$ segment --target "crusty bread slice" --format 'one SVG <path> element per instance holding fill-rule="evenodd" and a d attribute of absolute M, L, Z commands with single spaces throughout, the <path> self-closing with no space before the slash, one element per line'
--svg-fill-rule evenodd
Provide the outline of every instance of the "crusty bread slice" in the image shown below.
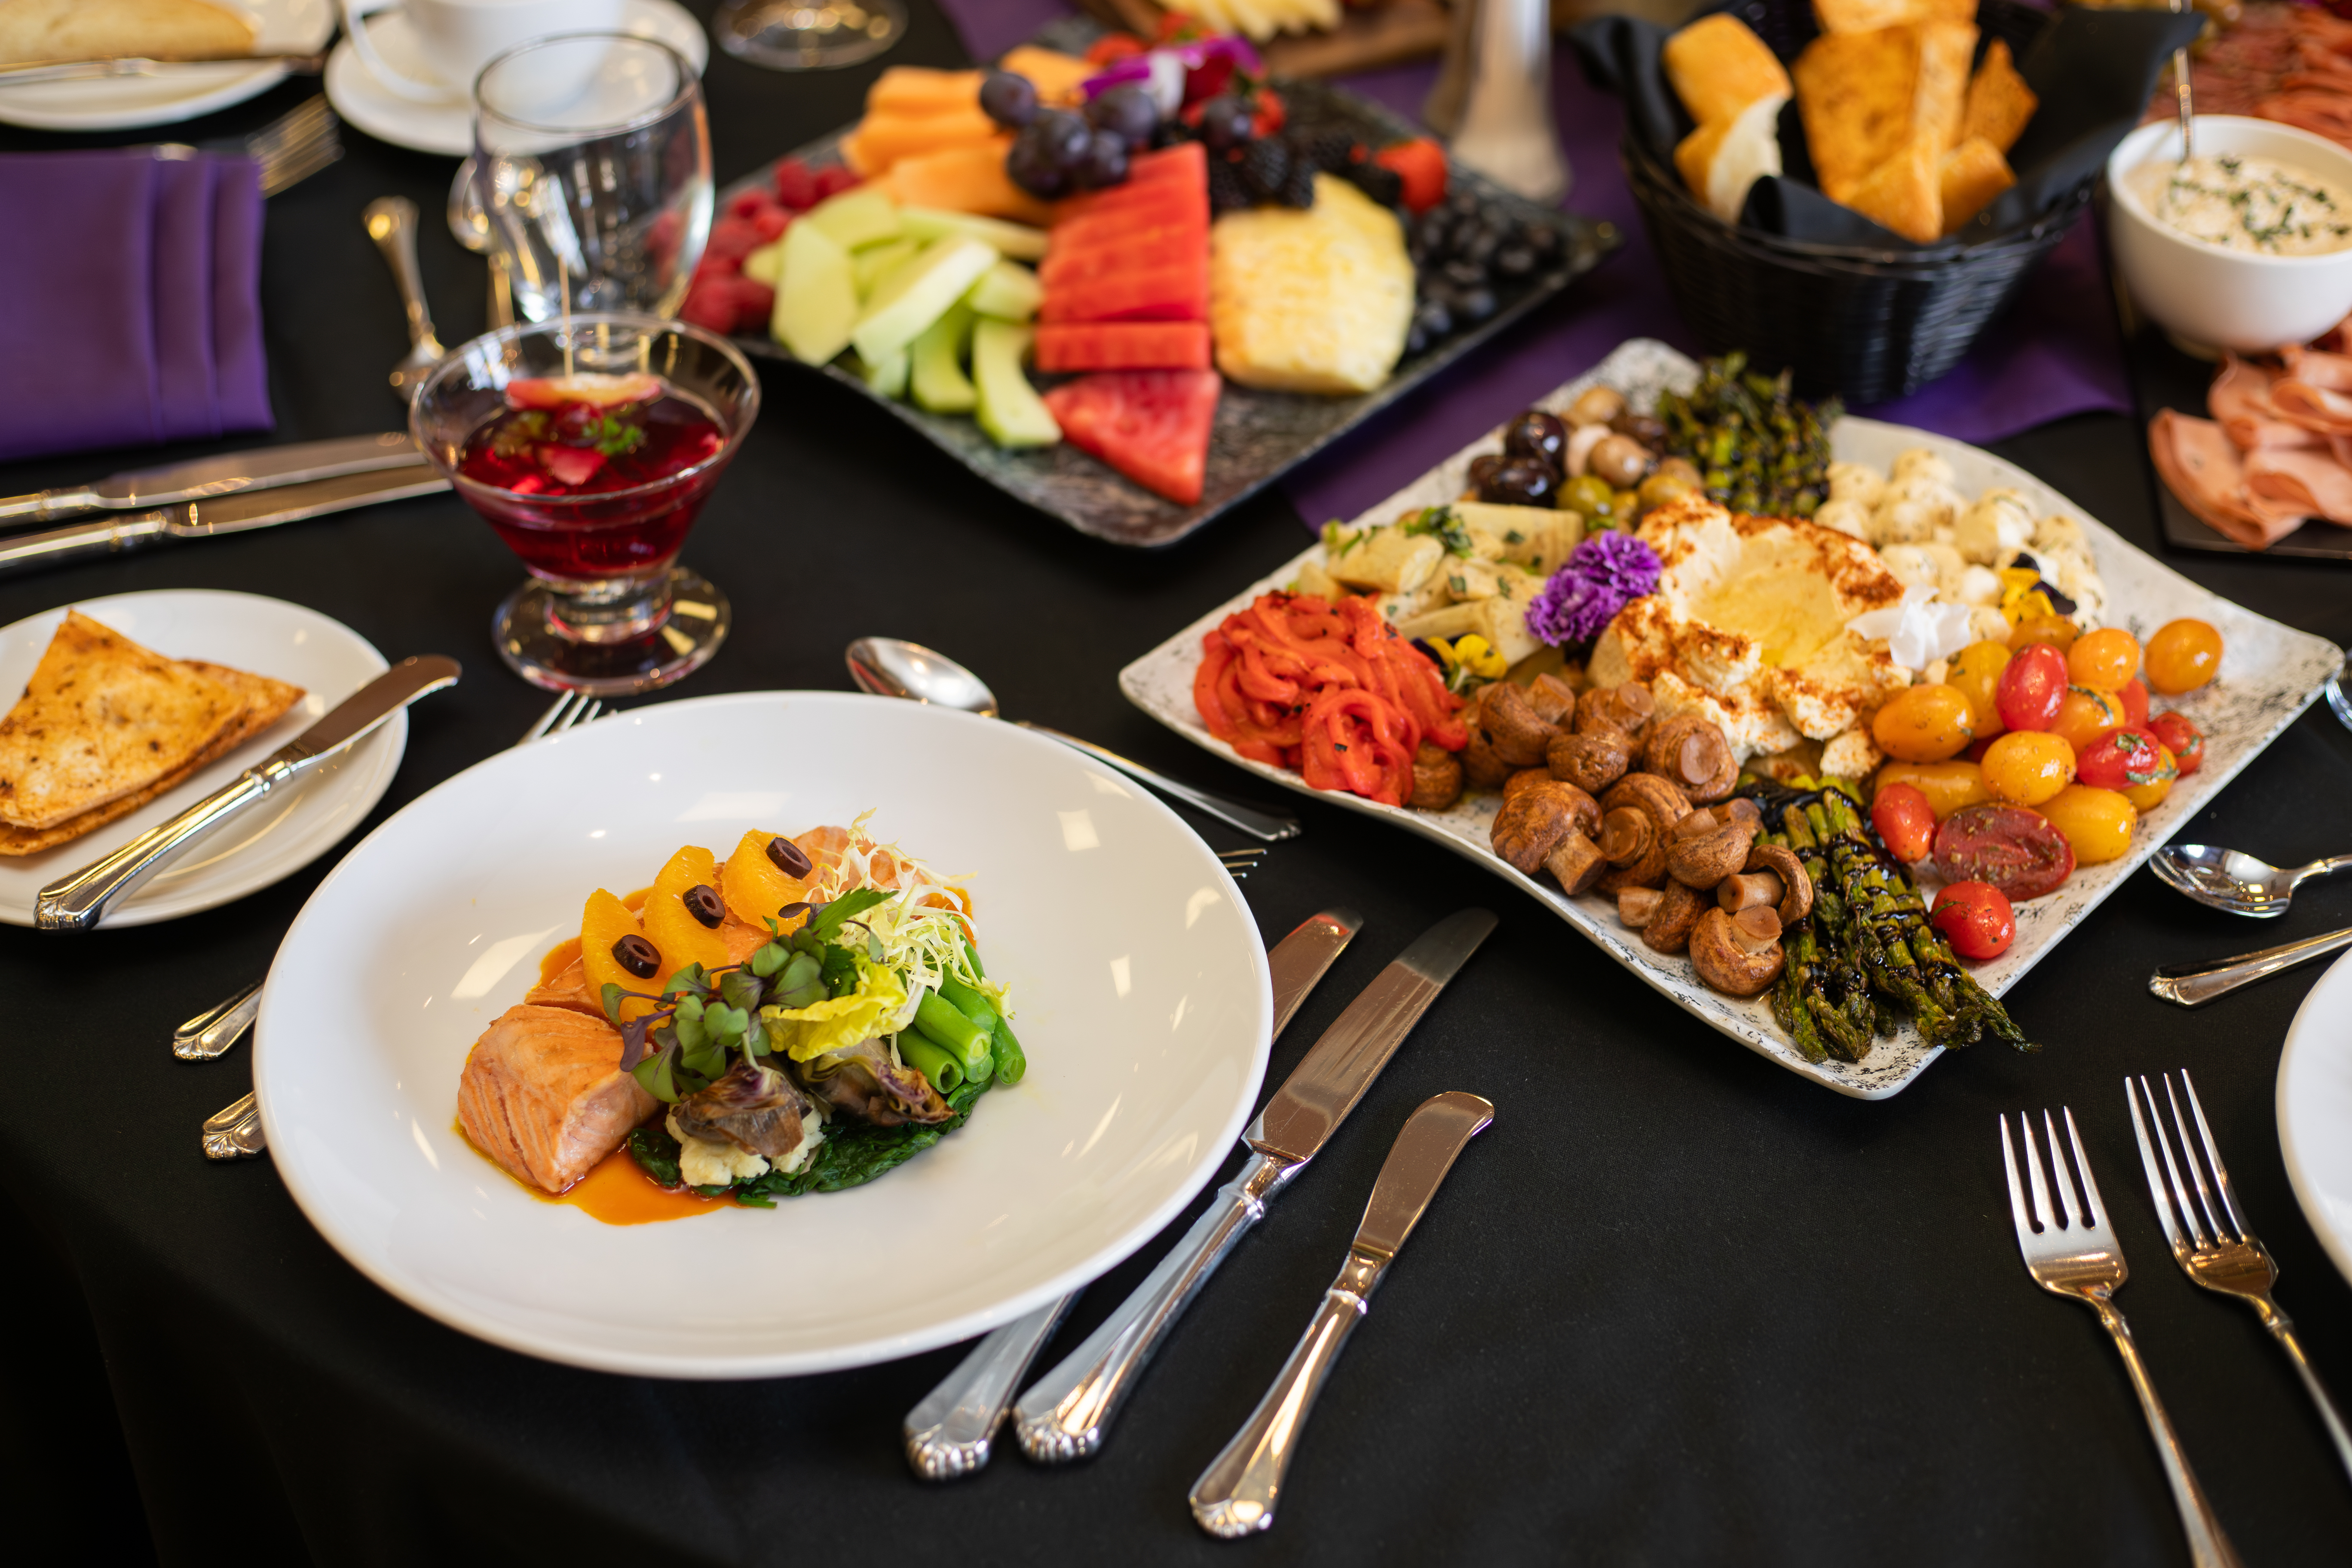
<path fill-rule="evenodd" d="M 1984 58 L 1968 89 L 1959 135 L 1960 142 L 1979 138 L 1990 142 L 1996 151 L 2005 155 L 2013 146 L 2038 107 L 2038 98 L 2015 68 L 2008 45 L 1997 38 L 1988 47 Z"/>
<path fill-rule="evenodd" d="M 1670 81 L 1687 110 L 1701 127 L 1738 117 L 1759 99 L 1775 95 L 1784 100 L 1794 89 L 1785 68 L 1760 38 L 1743 22 L 1729 14 L 1717 13 L 1697 20 L 1671 36 L 1663 47 L 1662 60 Z"/>
<path fill-rule="evenodd" d="M 1823 32 L 1833 34 L 1857 33 L 1931 21 L 1974 22 L 1977 12 L 1977 0 L 1813 0 L 1816 17 Z"/>
<path fill-rule="evenodd" d="M 1978 38 L 1978 29 L 1968 22 L 1931 21 L 1917 25 L 1920 50 L 1915 99 L 1914 134 L 1930 137 L 1937 156 L 1961 141 L 1960 132 L 1969 83 L 1969 71 Z"/>
<path fill-rule="evenodd" d="M 1943 234 L 1939 152 L 1929 136 L 1923 135 L 1915 138 L 1864 180 L 1845 205 L 1897 234 L 1919 243 L 1932 242 Z"/>
<path fill-rule="evenodd" d="M 1981 137 L 1968 139 L 1942 156 L 1938 165 L 1944 233 L 1949 236 L 1969 223 L 1991 201 L 2016 183 L 2015 175 L 1999 148 Z"/>
<path fill-rule="evenodd" d="M 1737 224 L 1749 189 L 1759 178 L 1782 174 L 1777 122 L 1787 95 L 1775 94 L 1758 99 L 1734 119 L 1704 124 L 1676 147 L 1675 161 L 1689 189 L 1714 215 L 1727 223 Z"/>
<path fill-rule="evenodd" d="M 0 0 L 0 64 L 131 58 L 173 60 L 203 60 L 247 56 L 253 53 L 255 28 L 245 17 L 230 8 L 199 0 Z"/>
<path fill-rule="evenodd" d="M 1822 193 L 1846 205 L 1863 181 L 1902 150 L 1914 133 L 1919 57 L 1918 34 L 1910 26 L 1897 26 L 1864 33 L 1824 34 L 1809 44 L 1795 64 L 1793 75 L 1808 146 Z"/>

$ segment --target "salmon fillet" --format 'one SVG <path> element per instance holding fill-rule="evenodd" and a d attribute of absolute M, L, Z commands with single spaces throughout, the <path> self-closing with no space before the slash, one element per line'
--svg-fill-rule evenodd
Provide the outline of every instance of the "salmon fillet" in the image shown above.
<path fill-rule="evenodd" d="M 523 999 L 526 1005 L 563 1008 L 585 1014 L 602 1023 L 604 1018 L 600 997 L 590 991 L 583 963 L 576 957 L 566 968 L 533 987 Z"/>
<path fill-rule="evenodd" d="M 470 1052 L 459 1085 L 458 1113 L 462 1129 L 478 1148 L 511 1174 L 551 1194 L 561 1193 L 589 1171 L 657 1109 L 657 1102 L 630 1075 L 620 1072 L 621 1036 L 605 1022 L 565 1008 L 525 1004 L 510 1008 L 489 1026 Z"/>

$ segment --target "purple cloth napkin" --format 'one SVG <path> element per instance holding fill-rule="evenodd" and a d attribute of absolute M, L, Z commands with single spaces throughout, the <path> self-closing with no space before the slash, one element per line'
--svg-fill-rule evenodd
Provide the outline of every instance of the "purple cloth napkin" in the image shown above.
<path fill-rule="evenodd" d="M 8 419 L 0 422 L 0 459 L 196 438 L 270 426 L 258 302 L 261 205 L 257 171 L 249 161 L 201 154 L 173 158 L 138 149 L 0 156 L 0 356 L 20 387 Z"/>

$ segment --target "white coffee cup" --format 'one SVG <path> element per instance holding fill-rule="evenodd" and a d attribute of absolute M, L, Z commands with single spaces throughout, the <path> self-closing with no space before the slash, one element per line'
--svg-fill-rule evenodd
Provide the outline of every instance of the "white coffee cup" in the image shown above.
<path fill-rule="evenodd" d="M 417 102 L 447 102 L 466 99 L 478 74 L 491 58 L 531 39 L 559 33 L 617 31 L 625 0 L 341 0 L 345 32 L 371 75 L 390 92 Z M 400 9 L 414 35 L 425 77 L 394 68 L 377 48 L 362 19 L 379 11 Z M 594 64 L 591 59 L 580 67 L 580 82 L 543 84 L 548 91 L 559 94 L 583 85 Z"/>

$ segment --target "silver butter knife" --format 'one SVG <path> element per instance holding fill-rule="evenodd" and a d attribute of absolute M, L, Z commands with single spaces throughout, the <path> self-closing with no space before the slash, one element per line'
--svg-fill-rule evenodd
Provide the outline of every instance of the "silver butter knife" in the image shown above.
<path fill-rule="evenodd" d="M 2149 989 L 2154 995 L 2193 1009 L 2231 992 L 2352 944 L 2352 927 L 2226 959 L 2158 967 L 2150 979 Z"/>
<path fill-rule="evenodd" d="M 1075 1290 L 994 1330 L 907 1417 L 903 1426 L 906 1455 L 917 1475 L 924 1479 L 945 1480 L 977 1471 L 990 1461 L 993 1436 L 1007 1413 L 1013 1391 L 1078 1297 Z M 1362 926 L 1362 918 L 1351 909 L 1337 908 L 1311 916 L 1268 951 L 1274 1005 L 1272 1038 L 1279 1038 L 1294 1015 Z"/>
<path fill-rule="evenodd" d="M 96 862 L 40 889 L 35 901 L 35 924 L 42 930 L 89 930 L 100 924 L 112 903 L 138 887 L 195 841 L 368 734 L 419 698 L 456 684 L 461 670 L 457 661 L 441 655 L 405 658 L 351 696 L 298 737 L 213 795 Z"/>
<path fill-rule="evenodd" d="M 179 503 L 155 510 L 103 517 L 43 531 L 0 536 L 0 574 L 33 570 L 89 557 L 116 554 L 161 543 L 238 532 L 448 489 L 449 482 L 432 468 L 407 466 Z"/>
<path fill-rule="evenodd" d="M 1016 1431 L 1024 1454 L 1040 1462 L 1058 1463 L 1087 1457 L 1098 1450 L 1110 1423 L 1167 1331 L 1238 1239 L 1264 1216 L 1266 1204 L 1319 1152 L 1443 988 L 1496 926 L 1496 916 L 1480 908 L 1457 912 L 1432 928 L 1394 960 L 1322 1036 L 1243 1137 L 1253 1156 L 1169 1255 L 1091 1336 L 1015 1402 Z"/>
<path fill-rule="evenodd" d="M 1197 1479 L 1188 1497 L 1197 1523 L 1213 1536 L 1233 1539 L 1266 1530 L 1273 1524 L 1287 1464 L 1296 1452 L 1313 1405 L 1354 1326 L 1366 1314 L 1370 1297 L 1467 1142 L 1493 1121 L 1494 1106 L 1478 1095 L 1449 1090 L 1423 1102 L 1406 1121 L 1381 1171 L 1346 1262 L 1284 1367 L 1243 1427 Z"/>
<path fill-rule="evenodd" d="M 404 430 L 373 435 L 284 445 L 116 474 L 84 486 L 0 499 L 0 524 L 17 526 L 41 523 L 93 511 L 139 510 L 356 473 L 427 465 L 426 457 Z"/>

